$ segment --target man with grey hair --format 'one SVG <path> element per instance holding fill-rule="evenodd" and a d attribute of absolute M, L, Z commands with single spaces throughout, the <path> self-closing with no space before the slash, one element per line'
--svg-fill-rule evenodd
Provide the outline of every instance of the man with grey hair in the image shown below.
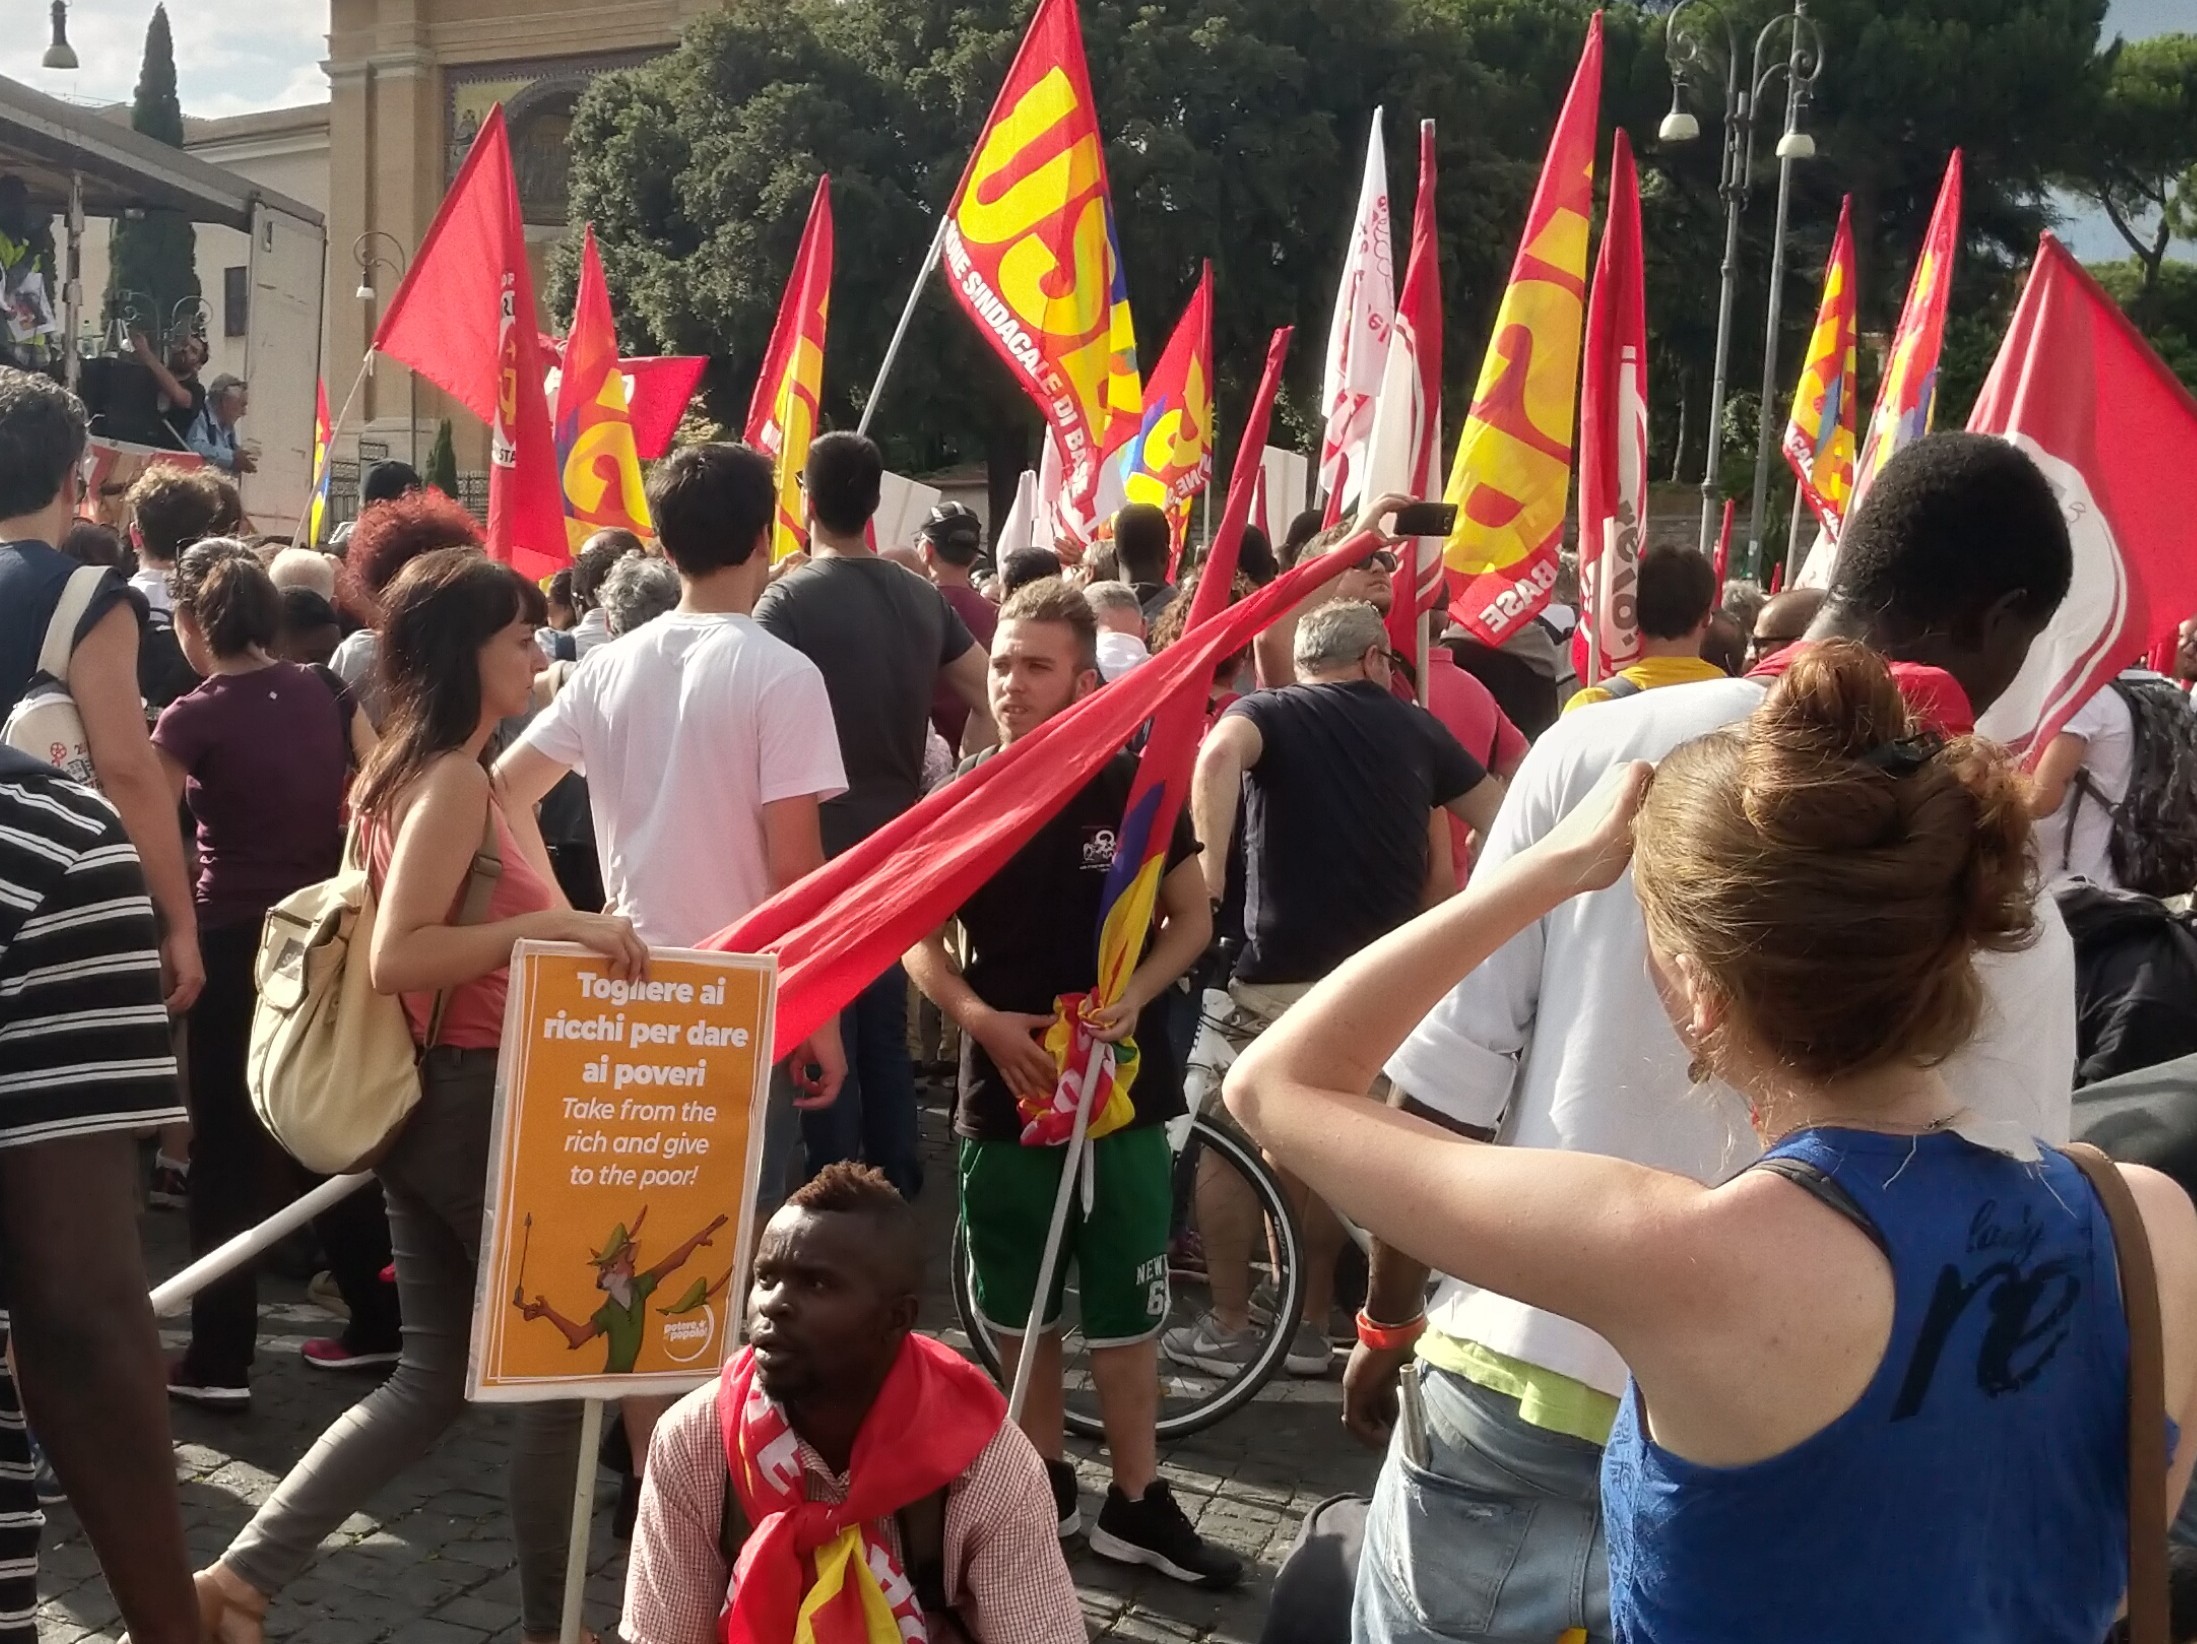
<path fill-rule="evenodd" d="M 1098 627 L 1098 662 L 1103 681 L 1110 683 L 1149 659 L 1145 613 L 1134 590 L 1120 581 L 1102 581 L 1089 584 L 1081 591 Z"/>
<path fill-rule="evenodd" d="M 248 412 L 248 386 L 242 379 L 226 374 L 216 377 L 207 390 L 206 401 L 189 428 L 184 441 L 191 450 L 222 471 L 240 476 L 256 472 L 256 461 L 250 451 L 238 443 L 237 425 Z"/>
<path fill-rule="evenodd" d="M 1339 964 L 1456 890 L 1447 812 L 1484 832 L 1500 807 L 1502 787 L 1433 715 L 1392 695 L 1387 631 L 1380 612 L 1363 600 L 1342 599 L 1318 606 L 1300 618 L 1292 646 L 1298 684 L 1248 695 L 1228 709 L 1200 748 L 1190 800 L 1209 890 L 1216 903 L 1225 898 L 1240 801 L 1244 832 L 1244 946 L 1228 988 L 1234 1004 L 1223 1030 L 1239 1050 Z M 1262 1337 L 1250 1319 L 1250 1234 L 1258 1218 L 1227 1198 L 1244 1190 L 1212 1172 L 1197 1184 L 1214 1310 L 1161 1338 L 1167 1356 L 1217 1375 L 1234 1374 L 1256 1355 Z M 1327 1329 L 1343 1229 L 1326 1207 L 1285 1176 L 1306 1239 L 1308 1279 L 1302 1318 L 1284 1364 L 1296 1375 L 1324 1375 L 1334 1356 Z"/>
<path fill-rule="evenodd" d="M 677 571 L 667 560 L 643 556 L 629 556 L 616 563 L 601 587 L 599 596 L 612 637 L 622 637 L 676 608 L 681 601 L 681 584 Z"/>

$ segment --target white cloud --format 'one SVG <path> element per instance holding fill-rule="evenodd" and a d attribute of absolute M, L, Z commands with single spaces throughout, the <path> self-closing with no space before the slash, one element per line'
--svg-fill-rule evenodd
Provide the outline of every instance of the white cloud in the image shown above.
<path fill-rule="evenodd" d="M 329 8 L 323 0 L 168 0 L 181 100 L 186 114 L 212 116 L 324 99 L 329 94 L 318 64 L 325 55 Z M 136 83 L 153 0 L 70 0 L 68 34 L 82 66 L 72 74 L 47 71 L 38 66 L 49 39 L 44 5 L 35 0 L 10 0 L 34 15 L 29 25 L 0 33 L 0 73 L 52 94 L 90 102 L 127 101 Z"/>

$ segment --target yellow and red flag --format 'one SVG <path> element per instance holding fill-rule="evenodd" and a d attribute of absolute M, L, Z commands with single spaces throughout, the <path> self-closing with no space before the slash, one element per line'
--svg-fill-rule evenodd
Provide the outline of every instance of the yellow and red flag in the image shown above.
<path fill-rule="evenodd" d="M 1959 240 L 1963 168 L 1961 150 L 1953 150 L 1898 325 L 1865 445 L 1855 472 L 1851 508 L 1857 508 L 1875 477 L 1898 450 L 1927 434 L 1932 426 L 1945 321 Z"/>
<path fill-rule="evenodd" d="M 615 528 L 646 536 L 652 534 L 613 315 L 599 253 L 590 223 L 585 230 L 573 322 L 564 348 L 553 418 L 568 541 L 575 550 L 597 531 Z"/>
<path fill-rule="evenodd" d="M 313 476 L 307 543 L 316 547 L 321 543 L 329 501 L 331 473 L 330 451 L 333 436 L 325 378 L 316 380 L 316 403 L 313 448 Z"/>
<path fill-rule="evenodd" d="M 774 564 L 802 548 L 807 542 L 798 485 L 820 416 L 821 388 L 835 250 L 835 235 L 828 174 L 819 179 L 800 246 L 748 412 L 744 439 L 774 461 L 778 503 L 772 550 Z"/>
<path fill-rule="evenodd" d="M 1128 1124 L 1135 1117 L 1130 1094 L 1140 1056 L 1134 1037 L 1113 1045 L 1100 1044 L 1090 1033 L 1089 1016 L 1119 1002 L 1144 955 L 1158 909 L 1170 844 L 1187 797 L 1197 749 L 1205 731 L 1207 706 L 1194 692 L 1178 692 L 1157 707 L 1130 791 L 1102 897 L 1097 939 L 1097 983 L 1090 993 L 1060 997 L 1044 1042 L 1061 1073 L 1050 1099 L 1018 1102 L 1025 1146 L 1059 1145 L 1071 1141 L 1080 1102 L 1088 1113 L 1088 1135 L 1094 1140 Z M 1272 337 L 1261 385 L 1250 407 L 1224 514 L 1192 604 L 1184 636 L 1202 636 L 1203 627 L 1229 607 L 1241 540 L 1249 517 L 1273 402 L 1279 387 L 1292 334 L 1286 327 Z"/>
<path fill-rule="evenodd" d="M 1131 395 L 1135 350 L 1113 226 L 1105 158 L 1074 0 L 1042 0 L 948 211 L 942 253 L 952 292 L 1046 418 L 1062 452 L 1063 504 L 1072 527 L 1088 536 L 1112 417 L 1125 415 L 1129 437 L 1141 409 L 1141 395 Z"/>
<path fill-rule="evenodd" d="M 1158 506 L 1170 516 L 1179 550 L 1193 498 L 1206 488 L 1213 472 L 1212 365 L 1212 269 L 1209 261 L 1143 396 L 1144 410 L 1138 425 L 1139 437 L 1127 443 L 1126 501 Z"/>
<path fill-rule="evenodd" d="M 1831 250 L 1817 317 L 1783 441 L 1783 451 L 1794 469 L 1804 497 L 1818 517 L 1827 536 L 1835 541 L 1842 531 L 1855 480 L 1858 321 L 1855 264 L 1848 196 L 1843 202 Z"/>
<path fill-rule="evenodd" d="M 1555 582 L 1569 489 L 1580 369 L 1603 42 L 1600 12 L 1591 20 L 1582 56 L 1556 125 L 1456 455 L 1446 496 L 1460 511 L 1445 550 L 1453 616 L 1481 641 L 1497 646 L 1544 607 Z"/>

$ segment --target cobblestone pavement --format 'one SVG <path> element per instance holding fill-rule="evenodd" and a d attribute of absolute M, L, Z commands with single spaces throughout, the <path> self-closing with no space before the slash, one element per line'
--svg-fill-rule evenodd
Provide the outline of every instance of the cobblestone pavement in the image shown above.
<path fill-rule="evenodd" d="M 435 1452 L 344 1524 L 306 1575 L 282 1595 L 271 1616 L 270 1638 L 312 1644 L 475 1644 L 518 1639 L 514 1553 L 501 1495 L 505 1415 L 470 1410 Z M 1338 1418 L 1339 1383 L 1326 1383 L 1279 1381 L 1232 1419 L 1163 1451 L 1163 1470 L 1201 1530 L 1252 1560 L 1255 1570 L 1236 1594 L 1212 1595 L 1097 1559 L 1076 1540 L 1070 1558 L 1093 1638 L 1173 1643 L 1255 1644 L 1273 1573 L 1307 1509 L 1330 1494 L 1370 1490 L 1376 1460 L 1346 1437 Z M 200 1565 L 212 1560 L 325 1426 L 367 1390 L 359 1378 L 306 1370 L 298 1344 L 333 1327 L 295 1282 L 263 1280 L 260 1353 L 251 1412 L 242 1417 L 176 1407 L 177 1456 L 189 1550 Z M 102 1644 L 120 1637 L 120 1625 L 97 1565 L 72 1516 L 63 1507 L 50 1515 L 41 1568 L 40 1644 Z M 927 1188 L 920 1201 L 933 1253 L 924 1327 L 950 1331 L 955 1314 L 943 1282 L 952 1213 L 952 1161 L 932 1113 Z M 612 1640 L 622 1592 L 624 1550 L 611 1539 L 607 1499 L 598 1498 L 587 1619 Z M 185 1259 L 181 1216 L 150 1214 L 143 1224 L 156 1274 L 172 1273 Z M 1084 1482 L 1087 1523 L 1108 1477 L 1097 1448 L 1070 1440 Z"/>

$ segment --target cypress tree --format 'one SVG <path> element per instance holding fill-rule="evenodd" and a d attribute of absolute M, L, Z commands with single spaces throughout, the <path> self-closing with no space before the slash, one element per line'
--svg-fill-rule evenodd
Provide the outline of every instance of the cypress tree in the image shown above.
<path fill-rule="evenodd" d="M 456 500 L 459 488 L 452 424 L 448 418 L 439 422 L 427 460 L 424 481 Z"/>
<path fill-rule="evenodd" d="M 119 318 L 146 330 L 156 348 L 164 350 L 166 332 L 179 305 L 199 298 L 202 292 L 195 265 L 195 230 L 187 215 L 171 210 L 146 210 L 142 215 L 117 221 L 112 235 L 109 283 L 105 299 L 107 324 Z M 132 102 L 131 125 L 135 131 L 179 149 L 184 145 L 183 119 L 178 95 L 172 32 L 164 5 L 159 5 L 149 22 L 140 75 Z M 186 311 L 183 323 L 197 330 L 200 322 Z"/>

